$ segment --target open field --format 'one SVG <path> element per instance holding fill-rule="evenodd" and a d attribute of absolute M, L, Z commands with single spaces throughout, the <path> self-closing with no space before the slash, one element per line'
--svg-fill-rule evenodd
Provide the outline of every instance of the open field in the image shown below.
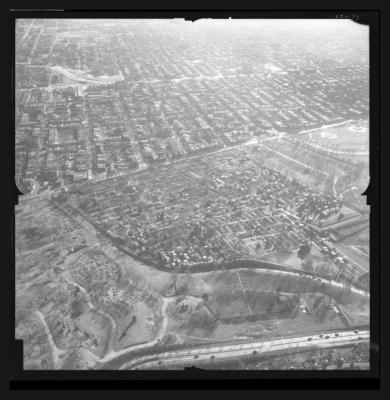
<path fill-rule="evenodd" d="M 268 167 L 275 170 L 288 177 L 294 178 L 319 191 L 327 193 L 331 191 L 332 183 L 332 179 L 328 173 L 317 168 L 315 160 L 318 156 L 307 150 L 305 155 L 310 157 L 302 158 L 302 150 L 297 147 L 295 153 L 290 152 L 291 144 L 282 139 L 272 144 L 268 143 L 265 145 L 255 146 L 248 148 L 249 154 L 257 161 L 263 163 Z M 283 143 L 285 147 L 289 147 L 288 151 L 281 151 L 280 144 Z"/>
<path fill-rule="evenodd" d="M 367 208 L 365 197 L 360 195 L 367 189 L 369 181 L 368 131 L 365 133 L 367 137 L 364 142 L 364 127 L 368 123 L 362 123 L 362 131 L 354 132 L 354 124 L 327 128 L 335 130 L 335 133 L 323 133 L 321 129 L 295 136 L 284 136 L 276 140 L 261 143 L 246 148 L 247 154 L 257 162 L 262 163 L 286 176 L 297 179 L 302 182 L 320 192 L 339 196 L 344 201 L 361 209 Z M 322 138 L 317 140 L 317 136 Z M 357 139 L 355 143 L 355 134 Z"/>
<path fill-rule="evenodd" d="M 356 121 L 344 125 L 325 127 L 308 133 L 301 136 L 302 140 L 311 139 L 313 146 L 317 145 L 320 147 L 328 149 L 329 152 L 333 152 L 336 154 L 342 154 L 342 152 L 352 153 L 350 154 L 368 152 L 369 142 L 369 132 L 368 121 Z"/>
<path fill-rule="evenodd" d="M 214 318 L 220 321 L 218 325 L 210 321 L 216 330 L 203 333 L 202 337 L 212 337 L 223 339 L 231 335 L 246 337 L 255 335 L 266 336 L 280 332 L 310 331 L 325 328 L 342 327 L 343 323 L 328 303 L 350 305 L 358 302 L 361 306 L 359 323 L 368 323 L 368 300 L 346 292 L 315 283 L 311 279 L 288 277 L 281 277 L 271 272 L 259 270 L 250 270 L 242 269 L 238 271 L 219 272 L 190 275 L 181 275 L 175 280 L 178 293 L 183 296 L 187 294 L 203 300 L 203 304 L 209 309 Z M 249 326 L 259 325 L 250 332 Z"/>
<path fill-rule="evenodd" d="M 123 318 L 119 321 L 118 338 L 116 349 L 117 350 L 142 343 L 151 341 L 155 337 L 153 330 L 154 322 L 153 309 L 146 306 L 144 302 L 139 302 L 134 304 L 132 311 L 129 316 L 129 318 Z"/>

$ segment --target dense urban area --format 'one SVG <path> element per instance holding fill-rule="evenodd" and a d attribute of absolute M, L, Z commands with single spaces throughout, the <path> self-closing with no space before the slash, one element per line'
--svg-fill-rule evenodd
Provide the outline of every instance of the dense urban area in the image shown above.
<path fill-rule="evenodd" d="M 213 369 L 369 369 L 369 209 L 364 194 L 369 182 L 369 86 L 368 28 L 348 20 L 201 20 L 17 19 L 15 37 L 15 183 L 21 195 L 15 210 L 16 338 L 24 341 L 24 369 L 181 369 L 192 365 Z"/>

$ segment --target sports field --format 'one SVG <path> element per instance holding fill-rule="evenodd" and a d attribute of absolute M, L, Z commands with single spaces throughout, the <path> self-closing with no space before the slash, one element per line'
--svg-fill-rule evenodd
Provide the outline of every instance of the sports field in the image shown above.
<path fill-rule="evenodd" d="M 360 155 L 368 154 L 369 146 L 369 127 L 367 119 L 366 121 L 358 121 L 354 122 L 352 121 L 342 125 L 326 126 L 316 130 L 302 134 L 300 139 L 309 141 L 313 145 L 328 151 L 336 153 L 345 152 L 351 154 L 362 154 Z"/>

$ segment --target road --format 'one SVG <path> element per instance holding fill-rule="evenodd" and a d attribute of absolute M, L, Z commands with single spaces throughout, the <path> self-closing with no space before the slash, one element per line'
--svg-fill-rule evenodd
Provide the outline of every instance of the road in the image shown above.
<path fill-rule="evenodd" d="M 315 347 L 322 348 L 326 348 L 347 345 L 368 341 L 370 336 L 368 330 L 348 330 L 342 331 L 325 332 L 313 335 L 308 335 L 296 337 L 279 338 L 270 340 L 236 344 L 212 345 L 204 346 L 187 350 L 175 350 L 162 353 L 142 356 L 123 363 L 118 369 L 122 370 L 127 369 L 145 369 L 158 366 L 165 366 L 171 364 L 196 363 L 200 361 L 209 362 L 213 360 L 235 358 L 290 349 L 300 349 Z"/>
<path fill-rule="evenodd" d="M 30 24 L 26 30 L 24 34 L 21 38 L 18 44 L 18 46 L 21 45 L 21 44 L 28 36 L 33 25 L 34 25 L 35 19 L 32 19 L 31 23 Z"/>
<path fill-rule="evenodd" d="M 134 154 L 135 157 L 138 163 L 138 172 L 145 170 L 148 166 L 145 162 L 138 143 L 135 138 L 131 120 L 129 116 L 129 112 L 127 104 L 120 96 L 121 101 L 121 105 L 123 112 L 124 117 L 123 121 L 127 132 L 127 136 L 129 137 Z M 134 90 L 134 87 L 131 89 Z"/>
<path fill-rule="evenodd" d="M 93 84 L 95 85 L 112 83 L 116 82 L 118 80 L 117 76 L 113 76 L 106 80 L 102 80 L 90 78 L 88 77 L 75 74 L 65 68 L 61 66 L 54 66 L 50 67 L 51 70 L 62 74 L 66 77 L 77 82 L 79 82 L 87 84 Z"/>
<path fill-rule="evenodd" d="M 337 193 L 336 186 L 338 178 L 338 176 L 334 175 L 333 180 L 333 186 L 332 188 L 334 196 L 338 197 L 336 196 L 338 195 Z"/>
<path fill-rule="evenodd" d="M 52 334 L 48 325 L 47 324 L 45 319 L 43 315 L 40 311 L 36 311 L 35 314 L 37 315 L 41 322 L 44 327 L 46 333 L 48 337 L 48 339 L 50 346 L 54 365 L 54 369 L 58 369 L 60 365 L 60 358 L 65 352 L 65 351 L 58 348 L 55 343 Z"/>
<path fill-rule="evenodd" d="M 360 289 L 348 285 L 348 286 L 340 282 L 338 282 L 332 279 L 326 279 L 319 276 L 315 276 L 307 274 L 303 272 L 299 272 L 291 270 L 290 271 L 282 270 L 274 270 L 264 268 L 260 269 L 264 272 L 267 272 L 275 274 L 283 274 L 297 277 L 297 278 L 305 276 L 324 284 L 329 285 L 333 287 L 341 289 L 350 290 L 352 293 L 360 295 L 364 297 L 369 298 L 370 294 Z M 78 222 L 84 226 L 84 224 L 80 221 Z M 243 269 L 238 267 L 237 270 Z M 59 208 L 62 209 L 63 207 Z M 89 226 L 89 221 L 88 224 Z"/>
<path fill-rule="evenodd" d="M 31 65 L 31 57 L 34 53 L 34 52 L 42 34 L 43 30 L 44 29 L 40 29 L 40 30 L 31 49 L 29 54 L 28 59 L 26 63 L 27 65 Z"/>

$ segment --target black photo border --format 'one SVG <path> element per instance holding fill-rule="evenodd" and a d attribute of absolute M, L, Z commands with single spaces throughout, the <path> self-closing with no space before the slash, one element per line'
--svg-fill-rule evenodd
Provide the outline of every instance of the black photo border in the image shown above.
<path fill-rule="evenodd" d="M 380 293 L 385 283 L 380 278 L 380 199 L 380 134 L 382 121 L 380 117 L 380 74 L 381 70 L 380 49 L 380 30 L 381 14 L 379 9 L 358 10 L 193 10 L 80 10 L 67 9 L 58 11 L 48 10 L 33 11 L 9 10 L 10 56 L 10 107 L 9 160 L 11 204 L 9 208 L 10 244 L 10 265 L 8 278 L 9 296 L 9 389 L 148 389 L 249 389 L 379 389 L 380 378 L 382 374 L 380 354 L 380 317 L 384 311 L 380 307 Z M 15 161 L 14 149 L 15 143 L 14 88 L 15 22 L 16 18 L 184 18 L 192 21 L 202 18 L 230 18 L 347 18 L 370 27 L 370 184 L 365 193 L 370 207 L 370 331 L 371 335 L 370 358 L 371 370 L 313 371 L 226 371 L 204 370 L 162 371 L 112 371 L 102 370 L 70 371 L 61 370 L 45 371 L 23 371 L 23 345 L 21 340 L 15 340 L 15 218 L 14 207 L 18 202 L 19 192 L 14 181 Z"/>

